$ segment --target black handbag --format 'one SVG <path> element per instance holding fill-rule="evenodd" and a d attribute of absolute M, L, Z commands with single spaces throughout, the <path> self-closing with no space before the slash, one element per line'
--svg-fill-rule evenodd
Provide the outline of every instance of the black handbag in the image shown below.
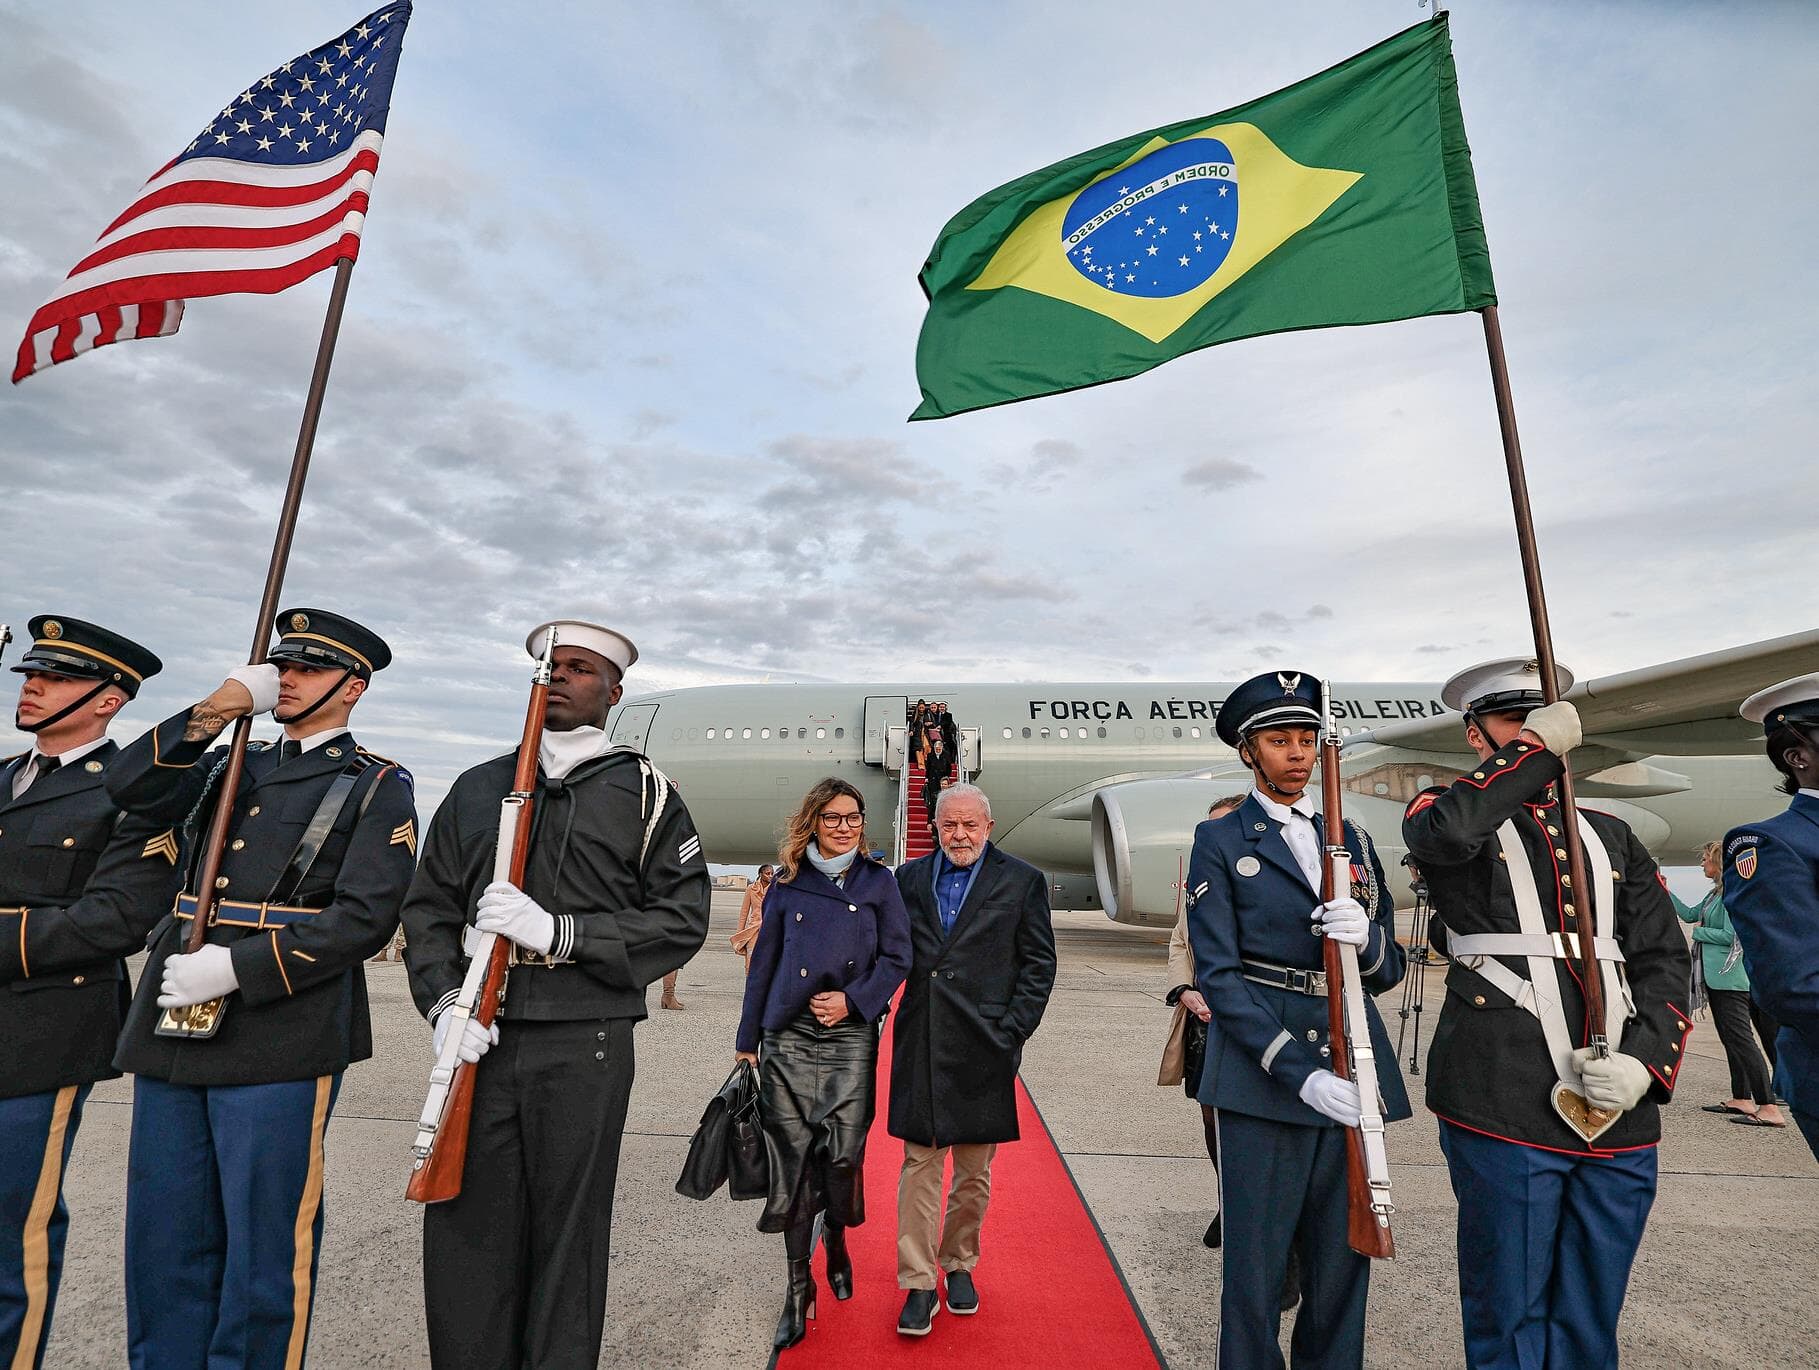
<path fill-rule="evenodd" d="M 731 1123 L 727 1148 L 730 1198 L 740 1200 L 768 1197 L 769 1187 L 768 1155 L 760 1118 L 756 1073 L 747 1063 L 741 1063 L 743 1071 L 731 1109 Z"/>
<path fill-rule="evenodd" d="M 723 1184 L 727 1184 L 732 1173 L 735 1131 L 749 1120 L 749 1130 L 756 1138 L 762 1165 L 762 1136 L 757 1126 L 756 1099 L 757 1094 L 756 1075 L 749 1063 L 741 1061 L 707 1104 L 693 1137 L 675 1188 L 679 1194 L 698 1200 L 708 1200 Z M 743 1161 L 740 1184 L 749 1184 L 749 1161 Z"/>
<path fill-rule="evenodd" d="M 1183 1044 L 1184 1054 L 1183 1085 L 1185 1093 L 1191 1098 L 1197 1097 L 1202 1073 L 1204 1069 L 1208 1035 L 1207 1023 L 1191 1012 L 1186 1015 Z"/>

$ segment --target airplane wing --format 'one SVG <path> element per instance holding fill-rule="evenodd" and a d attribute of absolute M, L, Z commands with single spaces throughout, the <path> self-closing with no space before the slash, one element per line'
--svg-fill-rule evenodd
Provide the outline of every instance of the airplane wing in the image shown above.
<path fill-rule="evenodd" d="M 1566 696 L 1579 709 L 1586 741 L 1633 755 L 1727 755 L 1751 750 L 1761 740 L 1760 728 L 1739 718 L 1737 710 L 1746 696 L 1781 680 L 1819 669 L 1819 630 L 1812 630 L 1578 683 Z M 1458 716 L 1449 714 L 1434 718 L 1396 722 L 1347 737 L 1347 747 L 1370 743 L 1438 754 L 1466 754 Z"/>

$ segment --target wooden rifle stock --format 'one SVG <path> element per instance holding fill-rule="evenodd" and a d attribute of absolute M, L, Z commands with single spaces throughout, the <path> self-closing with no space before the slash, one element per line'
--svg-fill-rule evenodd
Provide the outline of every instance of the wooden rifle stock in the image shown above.
<path fill-rule="evenodd" d="M 438 1117 L 428 1103 L 419 1129 L 432 1131 L 426 1154 L 421 1147 L 405 1192 L 408 1199 L 427 1204 L 451 1200 L 460 1194 L 472 1116 L 476 1063 L 456 1061 Z M 539 754 L 556 632 L 551 629 L 533 681 L 511 792 L 502 803 L 500 842 L 495 854 L 494 878 L 508 880 L 521 888 L 529 853 Z M 477 998 L 471 1005 L 471 1018 L 483 1028 L 490 1028 L 502 1006 L 511 944 L 506 938 L 494 936 L 491 941 Z M 460 1033 L 466 1024 L 459 1019 L 450 1022 L 448 1037 Z M 459 1003 L 447 1012 L 455 1012 L 463 1006 Z"/>
<path fill-rule="evenodd" d="M 1387 1212 L 1379 1213 L 1369 1174 L 1363 1128 L 1346 1128 L 1347 1168 L 1348 1245 L 1355 1251 L 1369 1258 L 1386 1259 L 1395 1257 L 1394 1238 Z M 1345 850 L 1339 748 L 1329 710 L 1327 727 L 1321 733 L 1322 806 L 1326 855 L 1322 862 L 1321 898 L 1327 902 L 1350 892 L 1339 888 L 1336 853 Z M 1345 959 L 1338 943 L 1323 937 L 1323 957 L 1327 986 L 1329 1025 L 1333 1071 L 1343 1079 L 1353 1079 L 1352 1043 L 1347 1031 Z M 1363 1099 L 1362 1088 L 1376 1089 L 1375 1075 L 1361 1085 L 1361 1107 L 1368 1114 L 1382 1107 L 1375 1099 Z M 1368 1021 L 1352 1024 L 1370 1050 Z M 1355 955 L 1351 972 L 1356 975 Z"/>

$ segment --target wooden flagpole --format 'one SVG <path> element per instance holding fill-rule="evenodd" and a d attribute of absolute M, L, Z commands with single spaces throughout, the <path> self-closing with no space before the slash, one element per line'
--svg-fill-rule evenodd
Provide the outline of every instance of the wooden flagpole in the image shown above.
<path fill-rule="evenodd" d="M 266 661 L 272 623 L 277 612 L 323 401 L 354 262 L 352 257 L 341 257 L 338 262 L 277 527 L 249 655 L 249 665 Z M 227 762 L 202 850 L 196 889 L 197 909 L 184 950 L 193 954 L 205 944 L 227 831 L 243 771 L 252 720 L 250 715 L 235 720 Z"/>

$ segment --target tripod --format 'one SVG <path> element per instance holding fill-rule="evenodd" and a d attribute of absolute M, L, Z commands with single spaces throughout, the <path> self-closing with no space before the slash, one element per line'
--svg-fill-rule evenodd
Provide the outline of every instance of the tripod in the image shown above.
<path fill-rule="evenodd" d="M 1420 1051 L 1421 1015 L 1424 1009 L 1425 971 L 1432 959 L 1428 942 L 1432 910 L 1428 887 L 1412 864 L 1405 859 L 1411 873 L 1411 887 L 1416 899 L 1412 920 L 1410 942 L 1407 948 L 1408 969 L 1403 980 L 1397 1055 L 1401 1055 L 1412 1015 L 1414 1026 L 1414 1042 L 1408 1059 L 1409 1075 L 1420 1075 Z"/>

